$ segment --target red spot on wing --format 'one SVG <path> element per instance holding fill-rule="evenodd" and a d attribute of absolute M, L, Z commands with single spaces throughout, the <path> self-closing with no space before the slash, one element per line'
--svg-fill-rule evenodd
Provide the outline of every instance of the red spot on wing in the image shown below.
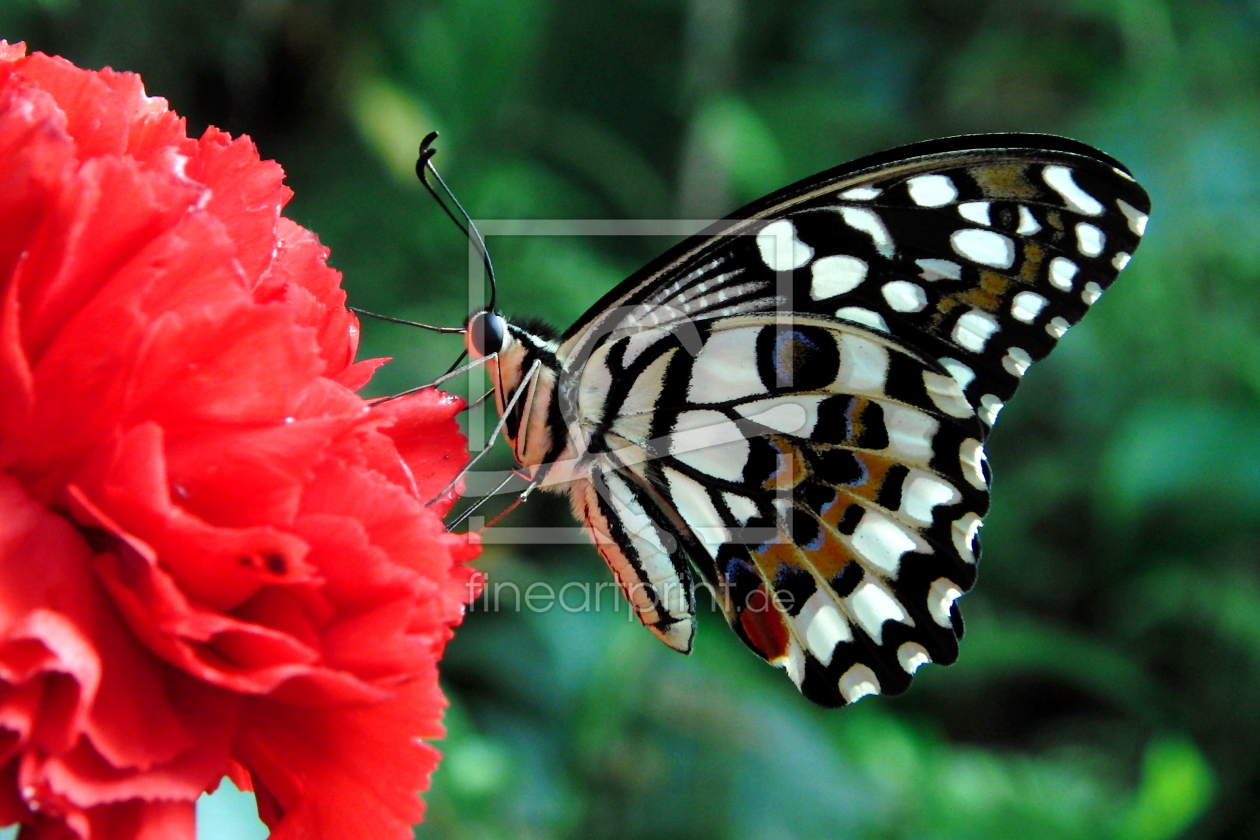
<path fill-rule="evenodd" d="M 780 612 L 763 584 L 749 594 L 746 604 L 741 609 L 739 618 L 740 626 L 750 646 L 768 660 L 773 660 L 787 655 L 789 632 Z"/>

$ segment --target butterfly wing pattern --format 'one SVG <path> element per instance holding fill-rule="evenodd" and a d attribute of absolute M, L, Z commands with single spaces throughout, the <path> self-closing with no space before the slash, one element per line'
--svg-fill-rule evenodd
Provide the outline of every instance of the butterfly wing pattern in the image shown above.
<path fill-rule="evenodd" d="M 691 650 L 696 606 L 693 567 L 710 587 L 733 629 L 755 654 L 784 669 L 809 700 L 840 707 L 868 694 L 903 692 L 922 663 L 953 663 L 964 624 L 955 601 L 975 583 L 979 527 L 989 505 L 989 472 L 982 443 L 1031 364 L 1045 357 L 1111 283 L 1139 243 L 1149 211 L 1149 198 L 1119 162 L 1082 143 L 1039 135 L 989 135 L 934 141 L 863 159 L 783 189 L 682 243 L 613 290 L 553 346 L 556 380 L 546 407 L 554 441 L 539 476 L 562 458 L 567 464 L 565 488 L 639 619 L 671 647 Z"/>

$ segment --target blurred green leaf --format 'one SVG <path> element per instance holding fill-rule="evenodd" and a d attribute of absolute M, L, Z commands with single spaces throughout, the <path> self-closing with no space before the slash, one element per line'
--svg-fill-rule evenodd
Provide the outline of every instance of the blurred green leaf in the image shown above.
<path fill-rule="evenodd" d="M 1103 462 L 1102 477 L 1108 500 L 1118 514 L 1130 516 L 1172 503 L 1193 506 L 1193 516 L 1217 520 L 1217 514 L 1256 510 L 1260 503 L 1260 427 L 1254 414 L 1225 406 L 1156 404 L 1131 411 L 1124 427 L 1113 437 Z"/>
<path fill-rule="evenodd" d="M 1201 753 L 1188 740 L 1176 738 L 1161 738 L 1151 743 L 1143 757 L 1142 774 L 1135 800 L 1118 824 L 1115 836 L 1118 840 L 1168 840 L 1182 835 L 1183 831 L 1201 815 L 1211 800 L 1213 785 L 1212 772 Z"/>
<path fill-rule="evenodd" d="M 418 146 L 417 137 L 422 138 L 435 128 L 438 121 L 428 115 L 424 106 L 386 78 L 365 76 L 358 80 L 352 95 L 351 111 L 358 129 L 379 158 L 399 181 L 410 185 L 417 182 L 415 170 Z"/>
<path fill-rule="evenodd" d="M 786 178 L 782 151 L 771 127 L 746 101 L 734 96 L 727 95 L 710 99 L 701 106 L 696 114 L 694 128 L 696 135 L 730 180 L 741 201 L 750 201 L 783 185 Z"/>

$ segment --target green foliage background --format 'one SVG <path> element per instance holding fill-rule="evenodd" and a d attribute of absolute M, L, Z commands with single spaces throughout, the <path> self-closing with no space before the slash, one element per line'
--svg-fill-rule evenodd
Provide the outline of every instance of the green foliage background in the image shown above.
<path fill-rule="evenodd" d="M 811 708 L 783 676 L 748 655 L 715 615 L 705 614 L 694 656 L 676 656 L 618 612 L 471 612 L 443 662 L 451 726 L 419 838 L 1115 838 L 1260 838 L 1260 288 L 1260 5 L 1253 0 L 391 0 L 250 0 L 194 3 L 152 0 L 4 0 L 0 35 L 88 66 L 135 70 L 199 131 L 209 123 L 254 136 L 264 156 L 280 160 L 296 193 L 288 212 L 328 243 L 355 305 L 397 316 L 457 324 L 467 311 L 466 246 L 412 180 L 415 144 L 431 128 L 443 131 L 438 163 L 476 218 L 700 218 L 721 215 L 768 190 L 864 153 L 933 136 L 982 131 L 1048 131 L 1086 140 L 1126 161 L 1156 204 L 1145 243 L 1115 288 L 1030 377 L 990 439 L 996 482 L 980 582 L 963 604 L 969 627 L 957 666 L 925 669 L 909 694 L 832 712 Z M 649 239 L 497 237 L 493 242 L 507 312 L 566 323 L 666 243 Z M 456 340 L 369 322 L 364 354 L 396 356 L 375 385 L 380 394 L 430 380 L 454 359 Z M 497 582 L 605 581 L 607 573 L 590 547 L 488 547 L 479 564 Z M 563 501 L 535 497 L 508 524 L 568 523 Z"/>

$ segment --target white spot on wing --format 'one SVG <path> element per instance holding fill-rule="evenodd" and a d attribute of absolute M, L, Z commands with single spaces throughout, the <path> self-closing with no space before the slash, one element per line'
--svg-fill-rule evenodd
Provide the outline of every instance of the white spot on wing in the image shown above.
<path fill-rule="evenodd" d="M 958 205 L 958 211 L 961 217 L 974 223 L 989 226 L 992 224 L 990 216 L 990 203 L 986 201 L 972 201 L 962 203 Z"/>
<path fill-rule="evenodd" d="M 919 312 L 928 304 L 926 294 L 921 287 L 911 282 L 903 280 L 896 280 L 887 283 L 882 287 L 881 292 L 885 300 L 894 311 L 903 312 Z"/>
<path fill-rule="evenodd" d="M 830 665 L 836 644 L 853 641 L 851 628 L 839 610 L 823 590 L 817 590 L 808 599 L 797 616 L 792 619 L 799 636 L 804 639 L 809 650 L 825 666 Z"/>
<path fill-rule="evenodd" d="M 767 390 L 758 373 L 756 354 L 756 341 L 758 330 L 754 328 L 738 328 L 713 332 L 701 349 L 693 364 L 688 392 L 688 401 L 694 403 L 718 403 L 765 394 Z"/>
<path fill-rule="evenodd" d="M 1148 215 L 1143 213 L 1121 199 L 1117 199 L 1117 205 L 1126 218 L 1129 226 L 1132 232 L 1139 236 L 1143 236 L 1148 220 Z"/>
<path fill-rule="evenodd" d="M 962 497 L 954 486 L 935 476 L 920 470 L 912 470 L 903 485 L 900 511 L 911 519 L 929 525 L 933 519 L 933 510 L 936 506 L 953 504 Z"/>
<path fill-rule="evenodd" d="M 974 262 L 998 268 L 1009 268 L 1013 265 L 1015 254 L 1014 242 L 1008 237 L 995 231 L 968 228 L 954 231 L 950 238 L 951 245 L 959 255 Z"/>
<path fill-rule="evenodd" d="M 939 578 L 931 585 L 928 595 L 928 608 L 931 615 L 936 622 L 943 627 L 948 627 L 952 626 L 951 615 L 951 609 L 955 600 L 962 595 L 962 591 L 957 585 L 945 578 Z"/>
<path fill-rule="evenodd" d="M 597 423 L 603 415 L 605 399 L 611 389 L 612 375 L 607 363 L 606 354 L 598 358 L 593 358 L 582 368 L 578 394 L 578 403 L 584 416 Z"/>
<path fill-rule="evenodd" d="M 1022 322 L 1030 324 L 1034 322 L 1037 317 L 1048 303 L 1047 299 L 1038 293 L 1030 291 L 1021 291 L 1013 297 L 1011 307 L 1011 313 L 1013 317 Z"/>
<path fill-rule="evenodd" d="M 974 413 L 970 404 L 966 399 L 958 381 L 952 375 L 942 375 L 929 371 L 923 371 L 923 378 L 925 389 L 932 402 L 945 414 L 955 417 L 969 417 Z"/>
<path fill-rule="evenodd" d="M 1087 305 L 1092 305 L 1101 297 L 1103 290 L 1101 286 L 1095 282 L 1091 281 L 1086 283 L 1081 293 L 1081 299 Z"/>
<path fill-rule="evenodd" d="M 878 695 L 881 689 L 878 679 L 872 670 L 864 664 L 856 663 L 848 669 L 838 682 L 838 689 L 845 701 L 850 704 L 855 703 L 862 698 L 869 695 Z"/>
<path fill-rule="evenodd" d="M 925 463 L 931 460 L 933 452 L 932 441 L 939 427 L 939 421 L 927 414 L 912 408 L 895 404 L 885 404 L 883 408 L 885 425 L 889 441 L 888 450 L 904 460 Z"/>
<path fill-rule="evenodd" d="M 1131 254 L 1122 251 L 1121 252 L 1117 252 L 1112 261 L 1112 266 L 1118 270 L 1124 270 L 1131 258 Z"/>
<path fill-rule="evenodd" d="M 1074 279 L 1079 270 L 1078 266 L 1069 259 L 1062 257 L 1056 257 L 1050 261 L 1049 278 L 1052 285 L 1061 290 L 1067 292 L 1072 290 Z"/>
<path fill-rule="evenodd" d="M 816 301 L 847 293 L 858 287 L 866 278 L 868 267 L 863 260 L 848 255 L 837 255 L 817 259 L 811 267 L 811 297 Z"/>
<path fill-rule="evenodd" d="M 676 420 L 670 444 L 670 453 L 680 461 L 707 475 L 732 481 L 742 481 L 744 467 L 750 451 L 750 444 L 738 427 L 721 412 L 710 410 L 682 411 Z"/>
<path fill-rule="evenodd" d="M 990 313 L 977 309 L 972 309 L 961 316 L 955 325 L 952 335 L 954 341 L 963 348 L 977 353 L 981 352 L 993 334 L 998 331 L 999 324 L 996 318 Z"/>
<path fill-rule="evenodd" d="M 895 576 L 898 572 L 902 555 L 917 548 L 917 542 L 898 524 L 873 510 L 867 509 L 850 539 L 854 550 L 869 564 L 891 576 Z"/>
<path fill-rule="evenodd" d="M 960 280 L 962 268 L 958 263 L 948 260 L 934 258 L 916 259 L 916 263 L 922 270 L 921 278 L 926 281 L 933 282 L 943 279 Z"/>
<path fill-rule="evenodd" d="M 964 392 L 966 389 L 975 378 L 975 372 L 967 365 L 957 360 L 947 357 L 942 357 L 939 360 L 942 365 L 957 382 Z"/>
<path fill-rule="evenodd" d="M 789 220 L 782 219 L 769 223 L 757 234 L 756 241 L 762 259 L 769 268 L 775 271 L 785 271 L 799 268 L 808 263 L 813 256 L 813 249 L 798 239 L 794 225 Z"/>
<path fill-rule="evenodd" d="M 944 175 L 938 174 L 930 174 L 913 177 L 907 181 L 907 185 L 911 199 L 919 206 L 928 207 L 940 207 L 948 204 L 957 198 L 957 190 L 951 179 Z"/>
<path fill-rule="evenodd" d="M 1066 319 L 1056 316 L 1050 320 L 1046 327 L 1046 332 L 1056 339 L 1059 339 L 1067 332 L 1071 325 Z"/>
<path fill-rule="evenodd" d="M 983 422 L 990 426 L 994 424 L 1000 411 L 1004 408 L 1004 404 L 999 398 L 992 394 L 984 394 L 980 400 L 980 407 L 978 413 Z"/>
<path fill-rule="evenodd" d="M 953 523 L 951 529 L 954 545 L 960 556 L 968 563 L 976 562 L 974 546 L 976 537 L 981 526 L 981 518 L 973 512 L 968 512 Z"/>
<path fill-rule="evenodd" d="M 1049 165 L 1043 171 L 1043 179 L 1049 186 L 1062 196 L 1068 207 L 1075 212 L 1085 215 L 1096 216 L 1103 212 L 1103 205 L 1077 185 L 1070 169 L 1060 165 Z"/>
<path fill-rule="evenodd" d="M 981 490 L 987 489 L 987 482 L 984 475 L 983 464 L 985 457 L 982 445 L 979 441 L 973 438 L 967 438 L 960 446 L 960 464 L 965 479 L 973 486 Z"/>
<path fill-rule="evenodd" d="M 878 644 L 882 644 L 882 625 L 885 620 L 906 621 L 907 615 L 898 601 L 885 588 L 868 578 L 864 578 L 844 601 L 860 627 Z"/>
<path fill-rule="evenodd" d="M 741 495 L 723 492 L 723 499 L 740 526 L 746 526 L 749 521 L 760 514 L 757 505 L 749 498 Z"/>
<path fill-rule="evenodd" d="M 1093 225 L 1083 222 L 1076 225 L 1077 242 L 1079 251 L 1085 256 L 1096 257 L 1102 253 L 1105 243 L 1105 236 L 1101 229 Z"/>
<path fill-rule="evenodd" d="M 1019 205 L 1019 224 L 1017 228 L 1017 233 L 1025 236 L 1035 234 L 1041 230 L 1041 226 L 1027 206 Z"/>
<path fill-rule="evenodd" d="M 867 208 L 847 207 L 841 207 L 840 212 L 845 223 L 856 230 L 868 234 L 872 239 L 877 251 L 883 256 L 890 258 L 895 254 L 895 246 L 891 236 L 880 218 L 874 211 Z"/>
<path fill-rule="evenodd" d="M 818 406 L 825 396 L 792 395 L 743 403 L 735 406 L 737 413 L 757 423 L 779 432 L 805 438 L 811 435 L 816 424 Z"/>
<path fill-rule="evenodd" d="M 831 389 L 842 393 L 878 395 L 883 393 L 890 362 L 888 350 L 883 346 L 860 336 L 841 332 L 839 339 L 840 364 L 836 379 Z"/>
<path fill-rule="evenodd" d="M 885 332 L 890 332 L 885 320 L 880 314 L 866 308 L 853 306 L 839 308 L 834 315 L 839 318 L 850 321 Z"/>
<path fill-rule="evenodd" d="M 651 435 L 651 419 L 656 409 L 663 386 L 665 373 L 677 349 L 672 347 L 646 367 L 634 380 L 613 422 L 612 431 L 628 440 L 646 442 Z M 597 423 L 603 418 L 602 404 L 607 391 L 600 395 L 600 413 L 594 417 Z M 590 410 L 583 405 L 583 416 L 591 417 Z"/>
<path fill-rule="evenodd" d="M 666 468 L 662 470 L 668 482 L 671 499 L 676 510 L 712 557 L 716 557 L 720 547 L 731 539 L 730 533 L 724 526 L 719 513 L 704 487 L 700 483 L 676 470 Z"/>
<path fill-rule="evenodd" d="M 792 501 L 787 494 L 777 494 L 771 499 L 771 503 L 781 520 L 789 521 L 792 514 L 793 506 Z"/>
<path fill-rule="evenodd" d="M 630 335 L 622 359 L 622 366 L 630 366 L 642 353 L 653 345 L 665 335 L 664 331 L 649 329 L 645 329 Z"/>
<path fill-rule="evenodd" d="M 788 655 L 771 660 L 770 664 L 779 667 L 784 668 L 793 683 L 799 688 L 803 682 L 805 667 L 805 656 L 798 643 L 793 639 L 788 639 Z"/>
<path fill-rule="evenodd" d="M 882 191 L 877 188 L 866 186 L 856 187 L 844 191 L 839 194 L 840 198 L 848 200 L 870 200 L 878 197 Z"/>
<path fill-rule="evenodd" d="M 679 619 L 672 623 L 664 624 L 649 625 L 647 629 L 675 650 L 683 652 L 691 651 L 694 634 L 695 622 L 685 613 L 670 613 L 672 618 Z"/>
<path fill-rule="evenodd" d="M 897 652 L 898 662 L 907 673 L 912 675 L 923 665 L 932 661 L 925 648 L 917 643 L 908 641 L 899 646 Z"/>
<path fill-rule="evenodd" d="M 1012 375 L 1018 377 L 1022 377 L 1032 363 L 1032 358 L 1023 348 L 1011 347 L 1002 361 L 1004 369 Z"/>

